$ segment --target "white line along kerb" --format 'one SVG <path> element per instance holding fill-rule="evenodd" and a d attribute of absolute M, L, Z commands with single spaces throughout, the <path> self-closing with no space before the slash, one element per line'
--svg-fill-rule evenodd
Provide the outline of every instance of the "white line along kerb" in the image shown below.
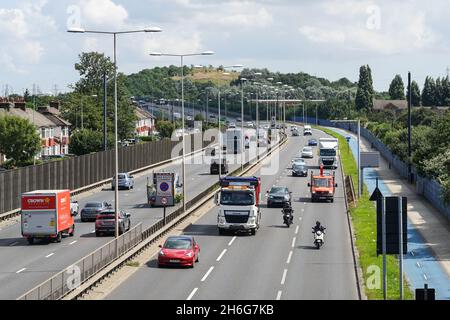
<path fill-rule="evenodd" d="M 209 275 L 212 271 L 214 268 L 214 266 L 210 267 L 210 268 L 201 280 L 201 282 L 204 282 Z"/>
<path fill-rule="evenodd" d="M 194 296 L 198 289 L 199 288 L 194 288 L 192 292 L 190 294 L 186 300 L 191 300 L 193 296 Z"/>

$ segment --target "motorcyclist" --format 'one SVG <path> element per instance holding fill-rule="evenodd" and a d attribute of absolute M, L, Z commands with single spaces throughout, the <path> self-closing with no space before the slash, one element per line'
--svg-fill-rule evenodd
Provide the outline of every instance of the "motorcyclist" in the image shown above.
<path fill-rule="evenodd" d="M 290 202 L 285 202 L 283 205 L 283 210 L 282 210 L 284 217 L 289 215 L 290 217 L 290 221 L 292 224 L 293 218 L 293 216 L 294 210 L 293 210 Z"/>
<path fill-rule="evenodd" d="M 326 228 L 324 226 L 323 227 L 319 221 L 316 221 L 316 224 L 313 228 L 312 226 L 313 232 L 314 233 L 318 232 L 316 231 L 321 231 L 323 234 Z"/>

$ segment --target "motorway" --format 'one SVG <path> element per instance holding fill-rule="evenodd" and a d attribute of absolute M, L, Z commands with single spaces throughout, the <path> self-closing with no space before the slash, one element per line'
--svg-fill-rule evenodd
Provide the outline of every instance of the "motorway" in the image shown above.
<path fill-rule="evenodd" d="M 15 223 L 0 226 L 0 299 L 14 299 L 74 263 L 78 260 L 97 249 L 112 239 L 112 237 L 96 237 L 94 231 L 94 222 L 81 223 L 78 215 L 76 219 L 76 229 L 75 236 L 66 238 L 60 243 L 39 242 L 31 247 L 21 235 L 20 219 Z M 146 188 L 147 176 L 151 176 L 150 171 L 135 175 L 135 188 L 129 191 L 119 191 L 121 208 L 131 213 L 132 226 L 142 222 L 144 229 L 162 218 L 163 212 L 162 208 L 151 208 L 147 205 Z M 218 177 L 209 175 L 209 165 L 204 164 L 203 154 L 195 154 L 191 163 L 187 162 L 186 169 L 187 200 L 192 199 L 217 181 Z M 114 194 L 109 185 L 105 185 L 105 189 L 88 192 L 74 198 L 79 201 L 80 211 L 88 201 L 106 201 L 114 205 Z M 177 161 L 156 169 L 168 172 L 172 171 L 177 172 L 181 175 L 181 161 Z M 246 157 L 254 158 L 256 148 L 255 143 L 251 143 L 251 152 L 247 151 Z M 240 165 L 230 165 L 230 171 L 237 169 Z M 174 207 L 167 209 L 167 213 L 174 211 Z"/>
<path fill-rule="evenodd" d="M 276 174 L 262 176 L 262 193 L 266 192 L 273 185 L 287 186 L 292 191 L 295 221 L 291 228 L 284 227 L 280 208 L 267 208 L 263 199 L 262 207 L 262 226 L 255 237 L 243 234 L 219 236 L 216 225 L 217 219 L 217 206 L 210 210 L 192 225 L 184 230 L 185 234 L 195 236 L 201 247 L 200 258 L 194 269 L 174 268 L 157 268 L 157 255 L 153 257 L 107 296 L 106 299 L 161 300 L 200 300 L 211 299 L 238 300 L 313 299 L 325 300 L 334 299 L 358 299 L 357 284 L 343 190 L 340 170 L 336 173 L 338 188 L 334 203 L 311 203 L 307 186 L 308 178 L 292 177 L 289 169 L 292 158 L 300 151 L 307 141 L 306 137 L 290 137 L 288 143 L 280 152 L 280 164 Z M 314 249 L 311 228 L 318 219 L 327 229 L 324 246 L 319 250 Z M 324 133 L 314 130 L 312 135 L 316 138 L 325 137 Z M 317 157 L 306 162 L 317 167 Z"/>

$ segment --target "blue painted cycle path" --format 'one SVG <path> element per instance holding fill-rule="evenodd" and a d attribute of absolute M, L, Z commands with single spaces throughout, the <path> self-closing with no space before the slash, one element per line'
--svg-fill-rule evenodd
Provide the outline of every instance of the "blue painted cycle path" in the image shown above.
<path fill-rule="evenodd" d="M 404 257 L 404 271 L 410 285 L 411 289 L 423 288 L 426 282 L 429 288 L 435 288 L 436 299 L 441 300 L 450 300 L 450 279 L 449 277 L 426 243 L 419 231 L 408 221 L 408 252 Z M 379 188 L 383 195 L 388 196 L 392 194 L 384 181 L 380 177 L 376 169 L 370 168 L 364 168 L 363 179 L 370 193 L 373 192 L 376 186 L 376 179 L 379 178 Z M 357 140 L 354 134 L 340 129 L 330 127 L 328 128 L 345 137 L 350 136 L 349 145 L 356 159 L 357 154 Z"/>

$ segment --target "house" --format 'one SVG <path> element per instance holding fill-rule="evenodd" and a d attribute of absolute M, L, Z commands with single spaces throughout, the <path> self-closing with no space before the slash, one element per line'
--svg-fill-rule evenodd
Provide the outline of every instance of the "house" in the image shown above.
<path fill-rule="evenodd" d="M 149 136 L 155 129 L 155 117 L 149 112 L 142 109 L 138 107 L 134 107 L 134 111 L 137 118 L 136 123 L 136 128 L 135 130 L 136 136 L 142 137 L 145 136 Z"/>
<path fill-rule="evenodd" d="M 396 112 L 404 110 L 408 108 L 408 104 L 406 100 L 380 100 L 374 99 L 373 102 L 373 109 L 377 111 L 385 110 L 389 110 L 396 111 Z"/>
<path fill-rule="evenodd" d="M 45 156 L 67 154 L 68 152 L 68 127 L 70 124 L 59 117 L 54 116 L 49 113 L 45 115 L 30 108 L 26 108 L 26 103 L 20 100 L 10 101 L 7 99 L 0 98 L 0 115 L 7 115 L 16 116 L 28 120 L 36 126 L 41 139 L 42 150 L 38 158 Z"/>
<path fill-rule="evenodd" d="M 51 102 L 50 106 L 40 107 L 38 108 L 38 112 L 45 116 L 48 119 L 53 122 L 56 126 L 54 133 L 54 139 L 56 143 L 53 155 L 67 155 L 69 152 L 69 130 L 71 125 L 72 124 L 62 118 L 59 110 L 60 104 L 59 102 Z"/>

